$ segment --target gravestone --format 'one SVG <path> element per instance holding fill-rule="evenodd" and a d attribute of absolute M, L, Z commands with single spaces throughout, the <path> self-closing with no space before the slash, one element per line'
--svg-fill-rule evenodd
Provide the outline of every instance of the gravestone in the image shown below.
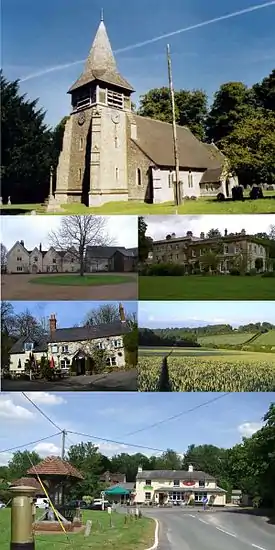
<path fill-rule="evenodd" d="M 84 537 L 88 537 L 90 535 L 92 526 L 92 520 L 87 520 L 85 530 Z"/>
<path fill-rule="evenodd" d="M 11 205 L 11 199 L 9 195 L 8 200 L 8 205 Z"/>

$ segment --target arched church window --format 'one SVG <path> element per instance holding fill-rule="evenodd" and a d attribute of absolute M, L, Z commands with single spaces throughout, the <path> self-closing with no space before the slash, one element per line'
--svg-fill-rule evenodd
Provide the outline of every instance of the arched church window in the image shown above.
<path fill-rule="evenodd" d="M 188 177 L 188 187 L 191 188 L 193 187 L 193 175 L 191 171 L 192 170 L 189 170 Z"/>
<path fill-rule="evenodd" d="M 83 138 L 83 137 L 80 137 L 79 142 L 79 151 L 83 151 L 84 146 L 83 148 L 84 143 Z"/>

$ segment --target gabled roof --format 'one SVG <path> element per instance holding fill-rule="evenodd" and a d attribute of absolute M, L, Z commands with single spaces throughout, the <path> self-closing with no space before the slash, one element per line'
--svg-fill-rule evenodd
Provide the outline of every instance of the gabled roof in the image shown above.
<path fill-rule="evenodd" d="M 126 247 L 108 246 L 87 246 L 86 252 L 86 256 L 90 259 L 94 258 L 97 259 L 104 258 L 108 259 L 112 257 L 116 251 L 124 251 Z"/>
<path fill-rule="evenodd" d="M 221 165 L 220 167 L 214 168 L 210 168 L 205 171 L 201 178 L 200 183 L 213 183 L 220 182 L 222 176 L 223 168 Z"/>
<path fill-rule="evenodd" d="M 65 342 L 80 341 L 89 341 L 97 339 L 115 336 L 119 336 L 124 334 L 130 332 L 130 330 L 126 323 L 121 323 L 120 321 L 116 321 L 112 323 L 107 323 L 91 326 L 56 329 L 49 338 L 49 343 Z"/>
<path fill-rule="evenodd" d="M 210 479 L 214 480 L 214 477 L 202 471 L 193 471 L 193 472 L 181 470 L 155 470 L 151 471 L 143 470 L 142 472 L 138 472 L 136 476 L 136 480 L 147 480 L 145 479 L 152 480 L 166 479 L 181 480 L 192 480 L 197 481 L 201 480 Z"/>
<path fill-rule="evenodd" d="M 69 93 L 95 80 L 110 84 L 128 91 L 134 91 L 131 85 L 119 74 L 104 22 L 102 20 L 99 26 L 91 49 L 85 65 L 83 73 L 71 87 Z"/>
<path fill-rule="evenodd" d="M 23 336 L 17 340 L 12 347 L 10 351 L 11 354 L 24 353 L 24 344 L 27 343 L 33 343 L 34 345 L 32 352 L 34 353 L 37 352 L 46 352 L 47 350 L 47 337 L 42 338 L 38 340 L 33 339 L 33 338 Z"/>
<path fill-rule="evenodd" d="M 133 248 L 129 249 L 125 249 L 115 251 L 120 253 L 127 257 L 137 257 L 138 255 L 138 248 Z"/>
<path fill-rule="evenodd" d="M 36 478 L 30 477 L 23 477 L 21 478 L 16 480 L 11 483 L 11 486 L 27 486 L 32 487 L 37 490 L 36 491 L 37 494 L 44 494 L 44 492 L 39 482 Z"/>
<path fill-rule="evenodd" d="M 36 475 L 61 476 L 65 476 L 80 479 L 85 479 L 82 475 L 79 470 L 78 470 L 68 462 L 57 457 L 51 456 L 42 461 L 37 465 L 29 469 L 27 473 L 32 475 Z"/>
<path fill-rule="evenodd" d="M 131 113 L 127 118 L 134 117 L 137 129 L 137 139 L 130 138 L 152 162 L 154 165 L 162 167 L 174 167 L 175 163 L 174 157 L 173 134 L 172 124 L 142 116 Z M 209 168 L 217 168 L 223 165 L 225 158 L 216 148 L 214 153 L 213 147 L 205 144 L 195 137 L 187 127 L 177 125 L 177 134 L 180 168 L 195 169 L 203 171 Z"/>

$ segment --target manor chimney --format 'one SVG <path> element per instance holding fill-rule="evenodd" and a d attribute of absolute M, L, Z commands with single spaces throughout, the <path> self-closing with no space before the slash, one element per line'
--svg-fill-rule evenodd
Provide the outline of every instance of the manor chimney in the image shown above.
<path fill-rule="evenodd" d="M 123 305 L 120 302 L 119 307 L 119 314 L 121 323 L 126 323 L 125 313 Z"/>
<path fill-rule="evenodd" d="M 22 240 L 21 239 L 20 243 L 24 248 L 24 241 Z"/>
<path fill-rule="evenodd" d="M 173 238 L 177 237 L 176 236 L 175 232 L 174 234 L 173 232 L 171 236 L 173 237 L 171 238 Z"/>
<path fill-rule="evenodd" d="M 188 472 L 193 472 L 194 470 L 193 465 L 190 464 L 188 468 Z"/>
<path fill-rule="evenodd" d="M 192 231 L 187 231 L 187 237 L 192 238 L 193 234 Z"/>
<path fill-rule="evenodd" d="M 51 336 L 56 330 L 57 322 L 55 315 L 56 314 L 51 314 L 49 321 L 50 331 Z"/>
<path fill-rule="evenodd" d="M 228 231 L 226 228 L 224 231 L 224 236 L 227 237 L 228 235 Z"/>
<path fill-rule="evenodd" d="M 40 242 L 39 248 L 39 250 L 42 254 L 42 244 Z"/>

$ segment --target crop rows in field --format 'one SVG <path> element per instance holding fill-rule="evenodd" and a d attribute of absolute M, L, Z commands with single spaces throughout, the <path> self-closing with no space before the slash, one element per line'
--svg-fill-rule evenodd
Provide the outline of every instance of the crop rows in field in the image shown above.
<path fill-rule="evenodd" d="M 172 357 L 168 359 L 169 377 L 172 388 L 172 391 L 179 392 L 200 391 L 227 392 L 236 392 L 275 391 L 275 358 L 266 354 L 266 358 L 261 360 L 255 359 L 251 356 L 236 358 L 214 358 L 208 359 L 204 358 L 200 360 L 189 357 Z M 161 358 L 154 357 L 146 358 L 141 357 L 139 361 L 138 372 L 138 391 L 158 391 L 158 384 L 161 371 Z"/>
<path fill-rule="evenodd" d="M 252 338 L 256 334 L 250 333 L 233 333 L 214 335 L 210 335 L 198 337 L 198 343 L 203 346 L 204 344 L 225 345 L 235 345 L 243 344 Z"/>

